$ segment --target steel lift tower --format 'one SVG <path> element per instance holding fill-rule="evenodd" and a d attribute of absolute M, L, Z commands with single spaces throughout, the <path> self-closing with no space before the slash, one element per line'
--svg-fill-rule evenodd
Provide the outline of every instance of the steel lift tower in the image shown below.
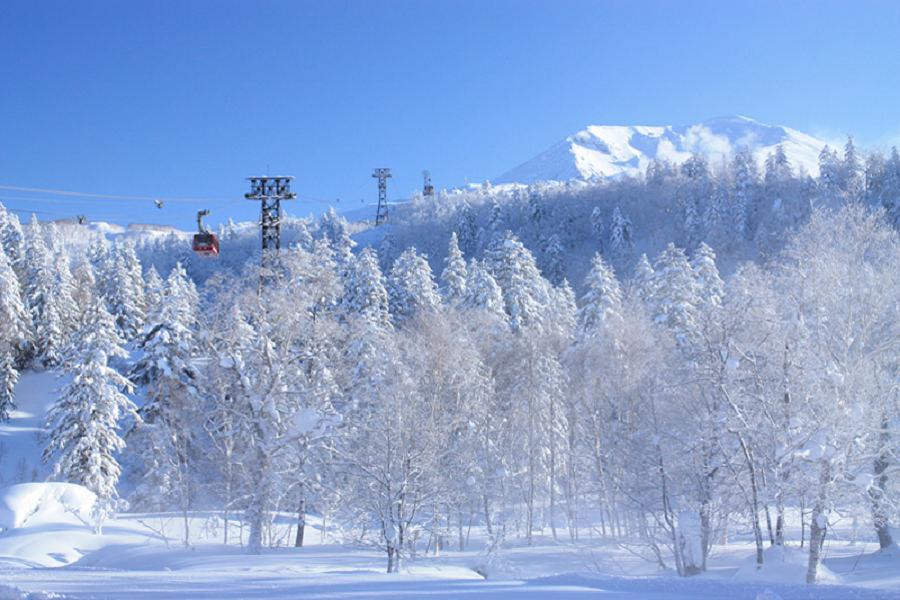
<path fill-rule="evenodd" d="M 423 195 L 424 199 L 433 199 L 435 194 L 434 187 L 432 183 L 430 171 L 426 170 L 423 173 Z"/>
<path fill-rule="evenodd" d="M 282 214 L 281 201 L 295 199 L 297 195 L 290 190 L 291 181 L 295 178 L 291 176 L 262 176 L 248 178 L 250 185 L 250 191 L 244 195 L 246 199 L 260 202 L 261 209 L 260 216 L 261 240 L 262 247 L 260 281 L 261 286 L 275 274 L 277 255 L 280 248 L 280 226 Z"/>
<path fill-rule="evenodd" d="M 387 178 L 393 177 L 392 176 L 389 168 L 376 168 L 373 173 L 372 177 L 378 179 L 378 203 L 375 222 L 376 226 L 380 225 L 388 220 L 388 209 L 386 196 L 387 194 Z"/>

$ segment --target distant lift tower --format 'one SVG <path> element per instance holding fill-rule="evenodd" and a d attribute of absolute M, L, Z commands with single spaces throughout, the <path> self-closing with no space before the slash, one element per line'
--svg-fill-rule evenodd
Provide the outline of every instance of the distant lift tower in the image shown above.
<path fill-rule="evenodd" d="M 245 194 L 246 199 L 260 202 L 261 207 L 260 220 L 262 252 L 261 261 L 261 285 L 267 277 L 274 275 L 274 262 L 280 246 L 281 201 L 295 199 L 297 195 L 290 190 L 291 181 L 295 178 L 291 176 L 263 176 L 247 178 L 250 184 L 250 192 Z"/>
<path fill-rule="evenodd" d="M 432 184 L 430 172 L 426 169 L 423 173 L 423 196 L 426 200 L 434 198 L 434 187 Z"/>
<path fill-rule="evenodd" d="M 388 220 L 387 191 L 387 178 L 393 177 L 392 176 L 389 168 L 376 168 L 373 173 L 372 177 L 378 179 L 378 203 L 375 222 L 376 226 L 380 225 Z"/>

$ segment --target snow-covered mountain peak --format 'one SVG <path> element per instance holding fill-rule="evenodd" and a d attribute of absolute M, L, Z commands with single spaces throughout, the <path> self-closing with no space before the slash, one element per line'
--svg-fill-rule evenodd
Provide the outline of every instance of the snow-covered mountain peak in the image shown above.
<path fill-rule="evenodd" d="M 552 146 L 544 152 L 499 177 L 497 183 L 530 183 L 546 180 L 565 181 L 575 179 L 585 180 L 626 175 L 636 175 L 644 171 L 652 159 L 665 159 L 675 163 L 681 163 L 694 153 L 704 154 L 712 164 L 725 160 L 738 150 L 749 148 L 760 162 L 778 145 L 782 145 L 795 170 L 801 167 L 811 174 L 818 173 L 818 154 L 826 143 L 822 140 L 787 127 L 762 123 L 746 116 L 736 115 L 714 118 L 694 125 L 663 126 L 590 125 Z"/>

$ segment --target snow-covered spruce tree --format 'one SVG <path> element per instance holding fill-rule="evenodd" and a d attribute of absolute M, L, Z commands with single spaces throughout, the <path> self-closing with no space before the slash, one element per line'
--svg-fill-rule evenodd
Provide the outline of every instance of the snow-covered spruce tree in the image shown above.
<path fill-rule="evenodd" d="M 821 151 L 818 158 L 819 164 L 819 175 L 817 189 L 826 201 L 831 201 L 839 194 L 842 188 L 843 171 L 843 167 L 839 158 L 836 152 L 826 145 Z"/>
<path fill-rule="evenodd" d="M 843 159 L 841 165 L 840 185 L 849 200 L 858 200 L 862 198 L 865 187 L 862 166 L 858 151 L 856 149 L 852 136 L 848 136 L 844 149 Z"/>
<path fill-rule="evenodd" d="M 60 282 L 49 251 L 44 241 L 42 228 L 34 216 L 28 227 L 25 239 L 25 251 L 24 264 L 25 278 L 23 296 L 33 327 L 33 333 L 31 353 L 36 365 L 42 367 L 56 366 L 61 358 L 61 352 L 66 342 L 66 325 L 63 311 L 64 307 L 59 299 Z"/>
<path fill-rule="evenodd" d="M 59 398 L 49 411 L 47 417 L 48 438 L 43 457 L 45 462 L 51 464 L 54 476 L 59 479 L 85 486 L 96 494 L 98 501 L 94 509 L 95 521 L 98 534 L 104 520 L 113 509 L 113 502 L 117 495 L 116 487 L 121 470 L 115 455 L 126 446 L 118 432 L 121 420 L 134 414 L 134 406 L 122 390 L 131 390 L 131 383 L 108 364 L 109 358 L 128 356 L 115 330 L 114 321 L 99 299 L 95 299 L 87 313 L 85 322 L 66 354 L 64 370 L 72 376 L 72 381 L 62 388 Z"/>
<path fill-rule="evenodd" d="M 488 225 L 491 232 L 499 233 L 504 226 L 505 221 L 504 210 L 500 203 L 496 199 L 491 202 L 490 207 L 489 221 Z"/>
<path fill-rule="evenodd" d="M 655 277 L 653 311 L 654 322 L 666 326 L 673 334 L 680 347 L 688 348 L 695 330 L 699 299 L 697 279 L 683 250 L 670 243 L 664 251 L 657 257 L 654 267 Z"/>
<path fill-rule="evenodd" d="M 389 270 L 396 259 L 399 251 L 397 247 L 396 237 L 392 233 L 388 232 L 381 241 L 378 246 L 377 251 L 379 259 L 379 266 L 385 271 Z"/>
<path fill-rule="evenodd" d="M 6 345 L 12 352 L 13 357 L 17 362 L 20 358 L 28 340 L 30 325 L 31 325 L 25 304 L 23 300 L 21 287 L 11 263 L 5 252 L 0 251 L 0 321 L 3 325 L 0 331 L 0 345 Z"/>
<path fill-rule="evenodd" d="M 87 248 L 86 255 L 87 262 L 91 267 L 95 281 L 96 291 L 105 301 L 109 310 L 110 302 L 116 283 L 114 278 L 115 264 L 114 256 L 109 243 L 103 235 L 96 235 Z"/>
<path fill-rule="evenodd" d="M 320 220 L 319 228 L 322 236 L 330 242 L 334 255 L 334 259 L 343 273 L 347 269 L 352 259 L 352 249 L 356 244 L 350 237 L 348 226 L 346 219 L 337 214 L 333 207 L 329 207 L 328 211 L 323 214 Z"/>
<path fill-rule="evenodd" d="M 699 302 L 713 309 L 721 306 L 725 291 L 723 281 L 720 276 L 716 263 L 716 255 L 710 246 L 702 242 L 693 254 L 691 265 L 698 281 Z"/>
<path fill-rule="evenodd" d="M 504 308 L 502 291 L 491 273 L 476 259 L 469 261 L 466 285 L 466 291 L 461 304 L 463 309 L 485 311 L 505 320 L 506 316 Z"/>
<path fill-rule="evenodd" d="M 466 290 L 466 286 L 467 272 L 465 260 L 459 246 L 456 232 L 451 233 L 448 249 L 448 254 L 445 260 L 445 267 L 441 275 L 441 292 L 445 302 L 451 305 L 456 305 L 463 300 Z"/>
<path fill-rule="evenodd" d="M 387 282 L 390 311 L 396 323 L 400 324 L 409 319 L 437 311 L 440 304 L 440 297 L 437 290 L 429 263 L 425 257 L 417 253 L 414 248 L 409 248 L 398 257 L 393 266 Z"/>
<path fill-rule="evenodd" d="M 10 263 L 20 280 L 20 282 L 24 280 L 24 234 L 18 216 L 13 212 L 8 211 L 0 202 L 0 246 L 9 259 Z"/>
<path fill-rule="evenodd" d="M 136 255 L 134 247 L 129 241 L 119 242 L 115 247 L 111 257 L 109 280 L 110 287 L 107 291 L 106 298 L 110 312 L 114 316 L 119 333 L 126 341 L 134 338 L 142 328 L 145 317 L 145 297 L 143 276 L 141 266 Z"/>
<path fill-rule="evenodd" d="M 689 247 L 694 247 L 699 239 L 706 233 L 703 227 L 703 205 L 709 201 L 710 187 L 709 169 L 706 158 L 699 154 L 694 154 L 681 165 L 680 172 L 679 185 L 676 191 L 676 201 L 681 211 L 684 242 Z"/>
<path fill-rule="evenodd" d="M 577 314 L 577 339 L 582 339 L 599 334 L 606 320 L 618 318 L 621 311 L 622 303 L 622 290 L 613 270 L 603 259 L 602 254 L 596 253 L 592 261 L 592 267 L 585 280 L 584 284 L 585 292 L 581 299 L 581 304 Z"/>
<path fill-rule="evenodd" d="M 147 271 L 145 277 L 145 303 L 147 307 L 147 316 L 156 311 L 164 296 L 165 284 L 155 267 L 151 265 Z"/>
<path fill-rule="evenodd" d="M 656 274 L 646 254 L 642 254 L 639 259 L 635 267 L 633 276 L 629 286 L 630 293 L 635 299 L 640 301 L 649 309 L 656 296 Z"/>
<path fill-rule="evenodd" d="M 604 234 L 604 227 L 603 214 L 601 209 L 599 206 L 595 206 L 592 211 L 590 217 L 591 225 L 595 240 L 597 244 L 598 252 L 602 254 L 604 251 L 604 244 L 603 240 Z"/>
<path fill-rule="evenodd" d="M 84 325 L 86 316 L 91 305 L 96 297 L 102 297 L 97 290 L 96 280 L 93 268 L 89 262 L 84 261 L 77 265 L 72 274 L 72 299 L 77 310 L 77 314 L 75 318 L 76 323 L 75 327 L 76 331 Z"/>
<path fill-rule="evenodd" d="M 620 208 L 616 206 L 613 211 L 610 235 L 610 248 L 614 257 L 621 258 L 628 255 L 634 247 L 634 235 L 632 229 L 633 226 L 631 220 L 623 214 Z"/>
<path fill-rule="evenodd" d="M 15 409 L 14 396 L 14 387 L 18 380 L 18 372 L 16 368 L 22 357 L 28 339 L 29 321 L 21 295 L 17 276 L 14 272 L 5 251 L 0 250 L 0 321 L 3 325 L 0 329 L 0 422 L 9 420 L 11 411 Z"/>
<path fill-rule="evenodd" d="M 560 239 L 559 235 L 554 233 L 544 240 L 542 244 L 544 269 L 542 271 L 547 280 L 554 285 L 560 285 L 565 278 L 565 258 L 566 252 Z"/>
<path fill-rule="evenodd" d="M 54 297 L 59 306 L 59 312 L 61 319 L 64 344 L 68 343 L 72 335 L 76 332 L 81 311 L 85 308 L 77 306 L 74 300 L 75 284 L 72 273 L 70 259 L 67 248 L 59 242 L 58 232 L 51 230 L 51 237 L 55 242 L 49 247 L 53 256 L 52 262 L 55 271 L 54 290 Z"/>
<path fill-rule="evenodd" d="M 352 262 L 348 275 L 343 297 L 341 303 L 341 310 L 346 315 L 358 315 L 380 326 L 384 326 L 390 323 L 388 295 L 383 275 L 378 265 L 377 254 L 369 248 L 365 248 L 358 254 Z"/>
<path fill-rule="evenodd" d="M 497 237 L 485 255 L 485 264 L 502 290 L 505 310 L 508 316 L 511 328 L 515 331 L 527 326 L 540 326 L 549 302 L 548 284 L 541 275 L 533 256 L 511 232 L 507 231 L 504 235 Z"/>
<path fill-rule="evenodd" d="M 478 242 L 478 230 L 474 213 L 470 205 L 464 200 L 457 212 L 457 219 L 455 229 L 458 239 L 460 251 L 466 256 L 472 257 L 477 248 Z"/>
<path fill-rule="evenodd" d="M 749 150 L 742 150 L 735 153 L 730 166 L 733 189 L 729 214 L 728 216 L 731 224 L 731 232 L 740 239 L 750 240 L 755 234 L 758 221 L 758 182 L 759 178 L 756 160 Z"/>
<path fill-rule="evenodd" d="M 194 503 L 196 438 L 203 421 L 197 414 L 200 408 L 197 386 L 199 374 L 194 362 L 198 347 L 195 335 L 198 302 L 197 291 L 179 263 L 168 276 L 163 300 L 149 318 L 139 344 L 143 353 L 132 369 L 131 380 L 143 388 L 146 400 L 140 411 L 142 421 L 129 434 L 129 445 L 134 447 L 142 461 L 142 479 L 135 492 L 135 501 L 139 505 L 160 509 L 172 501 L 181 510 L 184 523 L 184 544 L 189 544 L 190 534 L 188 512 Z"/>

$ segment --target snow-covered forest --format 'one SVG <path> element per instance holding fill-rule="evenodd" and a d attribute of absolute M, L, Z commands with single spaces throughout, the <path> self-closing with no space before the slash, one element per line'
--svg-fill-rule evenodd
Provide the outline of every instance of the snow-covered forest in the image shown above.
<path fill-rule="evenodd" d="M 255 229 L 231 224 L 222 231 L 222 260 L 188 258 L 184 237 L 109 238 L 86 229 L 33 221 L 23 226 L 14 213 L 0 210 L 0 422 L 14 413 L 20 372 L 54 370 L 65 377 L 46 422 L 43 457 L 54 480 L 82 485 L 97 495 L 91 522 L 98 531 L 115 511 L 176 511 L 184 517 L 183 544 L 191 544 L 190 514 L 214 509 L 225 520 L 222 542 L 235 535 L 251 554 L 270 546 L 303 545 L 306 515 L 315 515 L 341 539 L 381 549 L 389 573 L 414 557 L 467 546 L 473 529 L 486 532 L 488 554 L 542 534 L 569 545 L 594 536 L 618 541 L 646 560 L 687 577 L 705 571 L 710 550 L 735 532 L 751 531 L 760 565 L 767 547 L 794 544 L 807 552 L 806 581 L 815 582 L 830 524 L 838 514 L 864 522 L 883 549 L 895 544 L 890 527 L 900 519 L 900 432 L 897 366 L 900 362 L 900 164 L 899 154 L 861 156 L 850 141 L 843 152 L 822 151 L 819 176 L 795 172 L 780 151 L 760 166 L 740 152 L 726 165 L 709 165 L 700 155 L 679 166 L 655 162 L 643 177 L 593 183 L 512 185 L 448 192 L 394 207 L 391 224 L 378 230 L 329 212 L 319 219 L 289 219 L 275 279 L 260 287 Z M 272 527 L 274 514 L 296 514 L 290 539 Z"/>

